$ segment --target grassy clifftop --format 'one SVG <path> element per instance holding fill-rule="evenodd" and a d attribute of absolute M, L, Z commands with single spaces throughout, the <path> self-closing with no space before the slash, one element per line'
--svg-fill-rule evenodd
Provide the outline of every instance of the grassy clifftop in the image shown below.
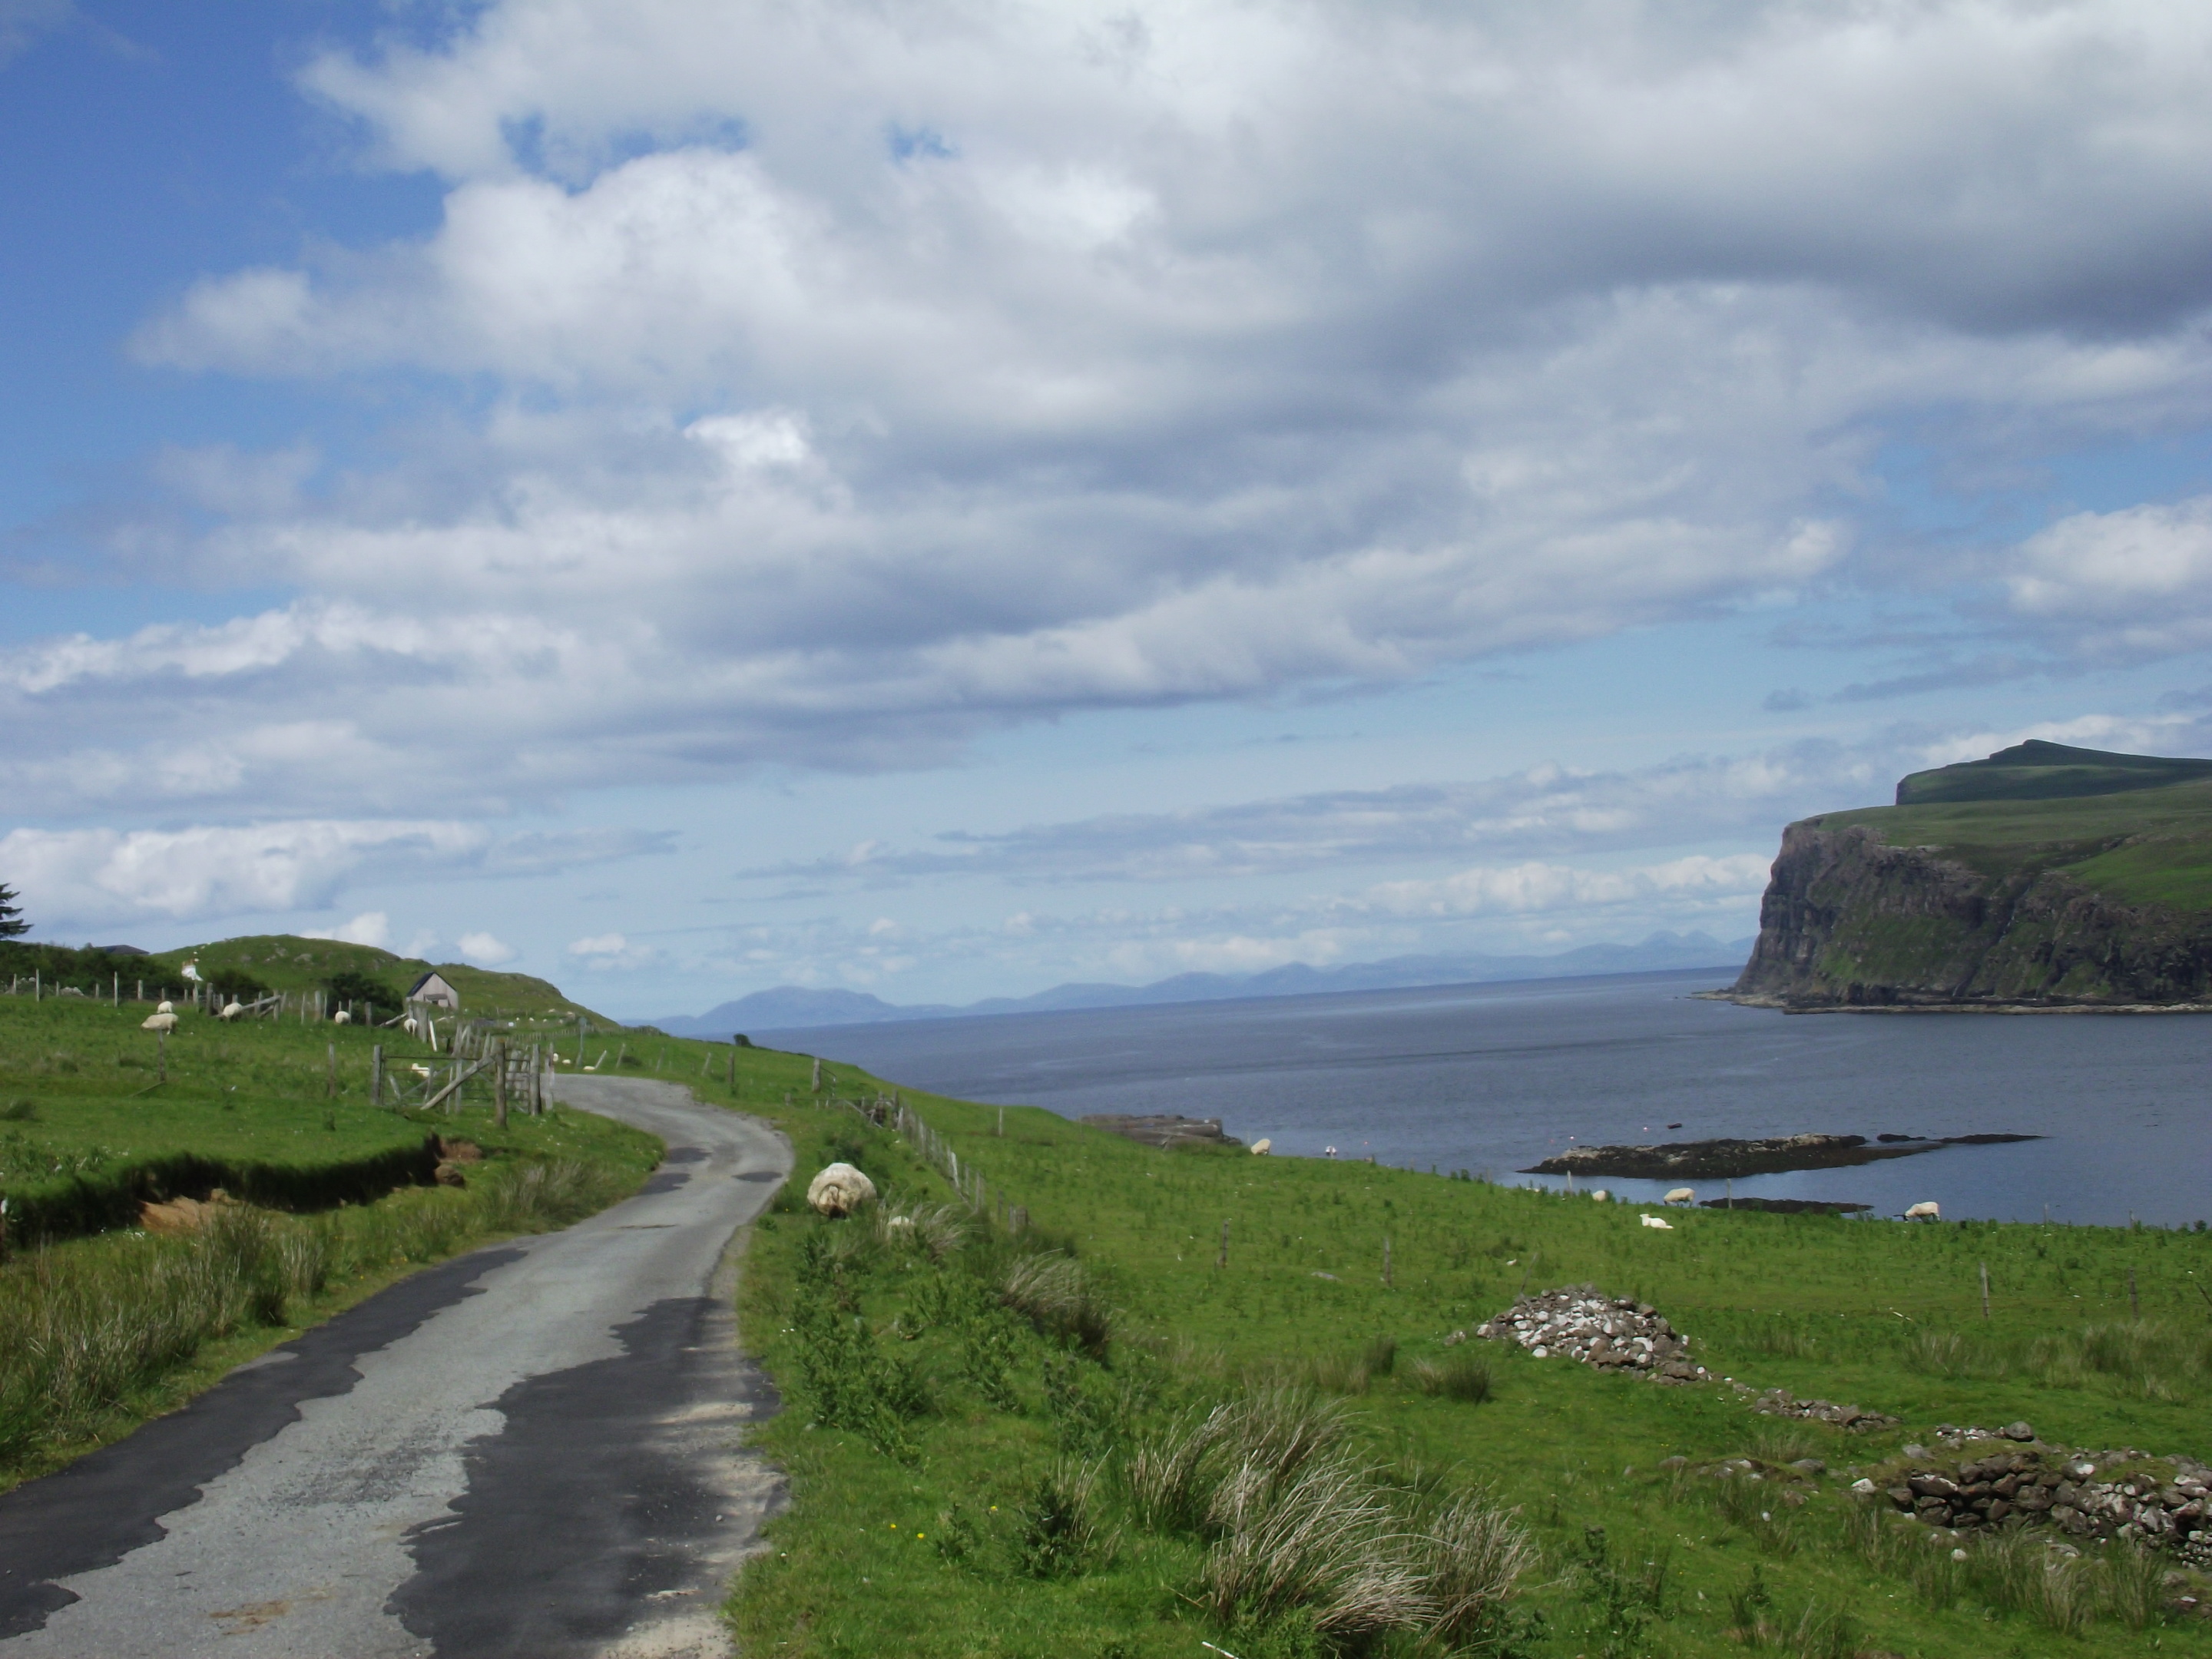
<path fill-rule="evenodd" d="M 1804 1006 L 1897 1004 L 2191 1005 L 2212 998 L 2212 764 L 2027 744 L 1978 762 L 1912 775 L 1899 785 L 1899 805 L 1823 813 L 1788 827 L 1763 905 L 1760 940 L 1736 988 L 1739 995 Z"/>

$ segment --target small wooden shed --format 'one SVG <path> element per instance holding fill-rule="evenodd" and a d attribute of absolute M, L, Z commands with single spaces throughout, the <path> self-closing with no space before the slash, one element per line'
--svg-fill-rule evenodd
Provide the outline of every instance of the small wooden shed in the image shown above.
<path fill-rule="evenodd" d="M 421 976 L 405 994 L 407 1002 L 428 1004 L 452 1012 L 458 1012 L 459 1006 L 459 994 L 441 975 L 434 970 Z"/>

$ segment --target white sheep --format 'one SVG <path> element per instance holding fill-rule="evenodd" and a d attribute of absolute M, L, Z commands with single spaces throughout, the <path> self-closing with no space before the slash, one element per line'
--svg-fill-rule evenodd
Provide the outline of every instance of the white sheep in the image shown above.
<path fill-rule="evenodd" d="M 169 1015 L 175 1013 L 173 1003 L 167 999 L 159 1003 L 155 1011 L 157 1014 Z"/>
<path fill-rule="evenodd" d="M 234 1020 L 236 1017 L 243 1012 L 242 1005 L 234 999 L 218 1012 L 218 1018 L 227 1022 Z"/>
<path fill-rule="evenodd" d="M 1272 1140 L 1268 1138 L 1263 1138 L 1252 1144 L 1250 1150 L 1251 1154 L 1256 1156 L 1267 1156 L 1272 1152 Z"/>
<path fill-rule="evenodd" d="M 349 1024 L 351 1021 L 351 1016 L 349 1011 L 342 1009 L 336 1012 L 333 1018 L 333 1023 L 339 1025 Z"/>
<path fill-rule="evenodd" d="M 1910 1220 L 1941 1220 L 1940 1203 L 1930 1200 L 1912 1204 L 1904 1213 L 1904 1218 Z"/>
<path fill-rule="evenodd" d="M 1685 1187 L 1672 1189 L 1666 1193 L 1662 1200 L 1662 1203 L 1668 1205 L 1689 1205 L 1694 1202 L 1694 1189 Z"/>
<path fill-rule="evenodd" d="M 142 1023 L 142 1030 L 163 1033 L 173 1031 L 179 1025 L 179 1017 L 173 1012 L 164 1011 L 148 1016 Z"/>
<path fill-rule="evenodd" d="M 1609 1201 L 1611 1195 L 1607 1189 L 1601 1188 L 1590 1189 L 1589 1195 L 1594 1201 L 1603 1202 Z"/>
<path fill-rule="evenodd" d="M 408 1036 L 414 1037 L 420 1035 L 420 1024 L 416 1017 L 410 1015 L 402 1021 L 402 1029 Z"/>
<path fill-rule="evenodd" d="M 1662 1218 L 1648 1214 L 1642 1214 L 1639 1218 L 1644 1227 L 1659 1230 L 1672 1230 L 1671 1223 Z"/>

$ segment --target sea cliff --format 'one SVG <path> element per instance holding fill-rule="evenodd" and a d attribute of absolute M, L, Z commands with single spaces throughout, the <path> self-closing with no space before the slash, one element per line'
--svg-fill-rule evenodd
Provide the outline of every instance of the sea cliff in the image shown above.
<path fill-rule="evenodd" d="M 2212 1004 L 2212 918 L 2153 903 L 2124 903 L 2034 858 L 1994 872 L 1942 848 L 1889 845 L 1877 829 L 1861 823 L 1830 828 L 1814 819 L 1788 827 L 1762 902 L 1760 936 L 1733 993 L 1738 1000 L 1786 1007 L 2112 1007 Z"/>

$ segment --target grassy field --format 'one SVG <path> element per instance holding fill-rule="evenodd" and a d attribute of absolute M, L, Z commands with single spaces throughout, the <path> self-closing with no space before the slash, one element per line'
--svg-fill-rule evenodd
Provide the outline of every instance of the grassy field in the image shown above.
<path fill-rule="evenodd" d="M 794 1189 L 832 1156 L 861 1164 L 915 1226 L 814 1218 L 787 1193 L 751 1245 L 742 1326 L 790 1402 L 763 1439 L 793 1478 L 794 1503 L 731 1601 L 745 1651 L 777 1654 L 1170 1655 L 1425 1651 L 1408 1628 L 1353 1628 L 1323 1589 L 1243 1577 L 1222 1507 L 1161 1500 L 1157 1466 L 1182 1426 L 1226 1400 L 1296 1418 L 1299 1389 L 1341 1416 L 1321 1435 L 1369 1509 L 1375 1547 L 1433 1590 L 1443 1536 L 1490 1507 L 1510 1514 L 1535 1553 L 1510 1604 L 1479 1603 L 1455 1633 L 1465 1650 L 1536 1655 L 1801 1653 L 1984 1654 L 2212 1652 L 2212 1626 L 2160 1620 L 2131 1553 L 2085 1568 L 2063 1618 L 2027 1595 L 2018 1563 L 1978 1547 L 1960 1563 L 1844 1490 L 1940 1422 L 1996 1426 L 2025 1417 L 2047 1440 L 2162 1453 L 2212 1453 L 2212 1237 L 2196 1231 L 1896 1224 L 1692 1212 L 1656 1233 L 1623 1207 L 1374 1166 L 1145 1149 L 1032 1110 L 989 1109 L 908 1095 L 987 1189 L 1027 1207 L 1036 1231 L 1024 1247 L 981 1221 L 947 1228 L 951 1188 L 898 1139 L 848 1109 L 777 1106 L 800 1150 Z M 1585 1282 L 1656 1304 L 1723 1376 L 1897 1414 L 1905 1426 L 1875 1437 L 1759 1416 L 1728 1386 L 1668 1388 L 1450 1336 L 1502 1310 L 1521 1291 Z M 1738 1454 L 1760 1460 L 1765 1504 L 1694 1471 Z M 1024 1249 L 1065 1251 L 1060 1267 L 1022 1267 Z M 1782 1467 L 1808 1455 L 1831 1466 L 1815 1480 Z M 1992 1279 L 1990 1317 L 1980 1313 L 1981 1264 Z"/>
<path fill-rule="evenodd" d="M 750 1242 L 740 1324 L 788 1403 L 761 1436 L 794 1494 L 729 1603 L 748 1653 L 1187 1656 L 1474 1651 L 1529 1656 L 1802 1654 L 2212 1654 L 2212 1626 L 2161 1613 L 2163 1564 L 2118 1549 L 2058 1576 L 2078 1592 L 2054 1615 L 2042 1566 L 1978 1544 L 1961 1562 L 1844 1489 L 1940 1424 L 2031 1423 L 2049 1441 L 2166 1454 L 2212 1452 L 2211 1234 L 2138 1229 L 1896 1224 L 1690 1212 L 1654 1233 L 1626 1208 L 1372 1165 L 1146 1149 L 1036 1111 L 905 1096 L 985 1188 L 976 1212 L 900 1137 L 814 1095 L 808 1058 L 611 1030 L 589 1038 L 584 1058 L 625 1075 L 662 1077 L 783 1125 L 798 1149 L 798 1174 Z M 557 1224 L 636 1179 L 655 1149 L 603 1121 L 564 1112 L 495 1134 L 481 1101 L 427 1126 L 365 1106 L 367 1033 L 325 1026 L 187 1027 L 171 1044 L 171 1085 L 151 1091 L 133 1011 L 0 999 L 0 1093 L 31 1113 L 0 1125 L 54 1155 L 179 1146 L 342 1162 L 434 1128 L 483 1141 L 497 1156 L 466 1191 L 410 1188 L 374 1204 L 266 1219 L 221 1238 L 165 1243 L 116 1233 L 14 1258 L 1 1278 L 0 1483 L 66 1460 L 403 1271 L 499 1231 Z M 1732 1387 L 1665 1388 L 1475 1340 L 1447 1345 L 1524 1291 L 1585 1282 L 1657 1305 L 1719 1375 L 1899 1415 L 1903 1427 L 1872 1437 L 1760 1417 Z M 22 1365 L 24 1320 L 137 1297 L 191 1313 L 65 1383 Z M 868 1170 L 889 1200 L 863 1217 L 826 1222 L 799 1201 L 809 1176 L 839 1157 Z M 505 1175 L 556 1164 L 613 1172 L 592 1189 L 519 1200 Z M 830 1093 L 869 1097 L 888 1086 L 832 1063 Z M 1754 1458 L 1762 1486 L 1702 1474 L 1727 1456 Z M 1424 1642 L 1410 1610 L 1443 1601 L 1458 1614 Z M 1031 1230 L 1017 1241 L 994 1219 L 1023 1205 Z M 1830 1466 L 1814 1479 L 1786 1467 L 1809 1455 Z"/>
<path fill-rule="evenodd" d="M 380 1041 L 402 1078 L 411 1058 L 435 1058 L 387 1032 L 290 1020 L 224 1024 L 188 1012 L 167 1042 L 166 1083 L 143 1006 L 0 996 L 0 1194 L 8 1200 L 8 1248 L 0 1251 L 0 1488 L 57 1467 L 188 1398 L 230 1367 L 420 1266 L 495 1237 L 563 1224 L 633 1191 L 659 1158 L 658 1140 L 601 1117 L 562 1110 L 496 1126 L 483 1091 L 472 1088 L 453 1112 L 404 1113 L 368 1104 L 369 1049 Z M 135 1230 L 139 1200 L 204 1196 L 219 1186 L 240 1201 L 200 1237 L 154 1239 Z M 474 1141 L 487 1156 L 465 1170 L 465 1188 L 427 1185 L 438 1159 L 425 1148 L 432 1134 Z"/>
<path fill-rule="evenodd" d="M 2212 781 L 2194 781 L 2077 799 L 1978 801 L 1863 808 L 1822 814 L 1807 822 L 1830 830 L 1861 824 L 1873 829 L 1891 846 L 1944 848 L 1949 855 L 1996 878 L 2032 866 L 2061 869 L 2092 888 L 2129 903 L 2158 903 L 2186 912 L 2212 908 Z"/>

